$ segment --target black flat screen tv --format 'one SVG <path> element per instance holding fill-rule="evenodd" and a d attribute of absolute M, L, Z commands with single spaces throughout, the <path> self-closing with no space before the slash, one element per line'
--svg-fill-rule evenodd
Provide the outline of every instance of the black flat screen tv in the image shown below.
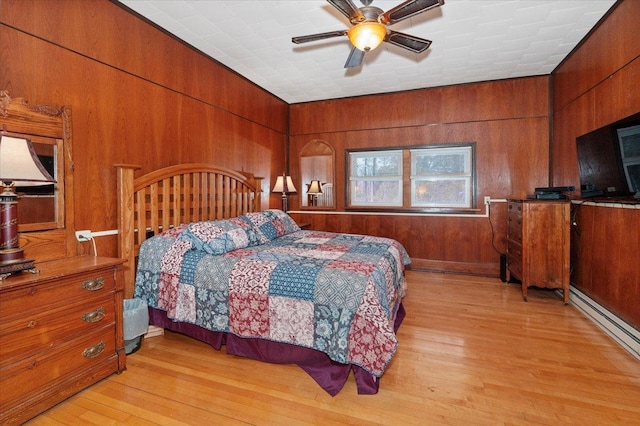
<path fill-rule="evenodd" d="M 618 198 L 636 196 L 640 196 L 640 112 L 631 116 L 581 136 L 576 140 L 581 190 L 582 197 L 605 197 Z"/>

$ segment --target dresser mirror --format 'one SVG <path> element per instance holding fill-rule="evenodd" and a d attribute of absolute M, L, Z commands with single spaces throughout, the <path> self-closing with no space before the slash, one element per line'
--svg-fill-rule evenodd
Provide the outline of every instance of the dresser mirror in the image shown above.
<path fill-rule="evenodd" d="M 36 155 L 49 174 L 55 179 L 55 183 L 41 186 L 16 186 L 15 191 L 18 195 L 17 208 L 19 244 L 24 250 L 25 256 L 39 262 L 77 255 L 77 243 L 74 237 L 73 178 L 71 114 L 69 106 L 41 105 L 32 105 L 24 98 L 12 97 L 5 91 L 0 91 L 0 132 L 6 136 L 30 140 Z"/>
<path fill-rule="evenodd" d="M 0 94 L 0 131 L 5 135 L 30 140 L 35 151 L 41 163 L 57 183 L 39 186 L 16 186 L 15 190 L 18 195 L 18 232 L 25 232 L 51 230 L 65 227 L 65 162 L 64 154 L 65 150 L 70 150 L 71 137 L 70 122 L 70 113 L 68 109 L 47 105 L 41 105 L 31 106 L 24 98 L 10 98 L 7 92 L 3 91 Z"/>
<path fill-rule="evenodd" d="M 312 140 L 304 146 L 300 153 L 300 168 L 301 188 L 299 191 L 301 198 L 301 207 L 304 209 L 331 209 L 335 208 L 334 184 L 335 180 L 334 166 L 335 162 L 335 153 L 333 148 L 327 143 L 321 140 Z"/>

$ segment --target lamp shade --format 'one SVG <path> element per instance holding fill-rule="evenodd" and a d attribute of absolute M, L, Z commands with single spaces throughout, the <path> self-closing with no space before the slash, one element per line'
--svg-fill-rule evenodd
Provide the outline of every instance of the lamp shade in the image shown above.
<path fill-rule="evenodd" d="M 371 22 L 367 21 L 358 24 L 350 28 L 347 34 L 350 41 L 355 47 L 362 51 L 367 52 L 376 48 L 382 43 L 386 35 L 386 26 L 378 22 Z"/>
<path fill-rule="evenodd" d="M 40 161 L 31 143 L 28 139 L 18 138 L 2 135 L 0 138 L 0 181 L 18 186 L 29 186 L 42 185 L 55 182 L 55 179 L 49 174 Z"/>
<path fill-rule="evenodd" d="M 321 194 L 322 192 L 321 184 L 319 180 L 312 180 L 307 191 L 308 194 L 313 194 L 318 195 L 316 194 Z"/>
<path fill-rule="evenodd" d="M 291 176 L 286 175 L 278 176 L 272 192 L 291 193 L 295 193 L 296 189 L 292 181 Z"/>

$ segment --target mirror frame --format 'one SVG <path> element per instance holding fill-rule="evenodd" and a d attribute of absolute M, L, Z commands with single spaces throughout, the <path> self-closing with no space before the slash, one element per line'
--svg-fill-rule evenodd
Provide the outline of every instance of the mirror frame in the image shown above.
<path fill-rule="evenodd" d="M 7 91 L 0 91 L 0 131 L 6 134 L 29 139 L 35 143 L 48 143 L 56 145 L 56 182 L 55 221 L 22 224 L 18 223 L 18 231 L 20 235 L 20 246 L 24 248 L 26 255 L 46 260 L 75 255 L 76 247 L 74 236 L 73 170 L 72 147 L 71 111 L 69 106 L 39 105 L 30 105 L 25 98 L 11 98 Z"/>

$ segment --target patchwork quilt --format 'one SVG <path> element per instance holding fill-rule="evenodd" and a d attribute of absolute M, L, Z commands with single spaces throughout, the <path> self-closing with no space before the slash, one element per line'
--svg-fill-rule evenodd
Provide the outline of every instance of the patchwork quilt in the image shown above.
<path fill-rule="evenodd" d="M 377 377 L 381 376 L 397 349 L 398 343 L 393 328 L 396 311 L 405 292 L 404 267 L 411 262 L 403 246 L 395 240 L 364 235 L 342 234 L 301 230 L 285 212 L 275 210 L 249 214 L 226 220 L 193 223 L 172 229 L 145 241 L 141 246 L 136 276 L 135 297 L 144 299 L 151 307 L 164 310 L 173 321 L 188 322 L 213 331 L 226 332 L 247 338 L 258 338 L 321 350 L 338 363 L 358 365 Z"/>

